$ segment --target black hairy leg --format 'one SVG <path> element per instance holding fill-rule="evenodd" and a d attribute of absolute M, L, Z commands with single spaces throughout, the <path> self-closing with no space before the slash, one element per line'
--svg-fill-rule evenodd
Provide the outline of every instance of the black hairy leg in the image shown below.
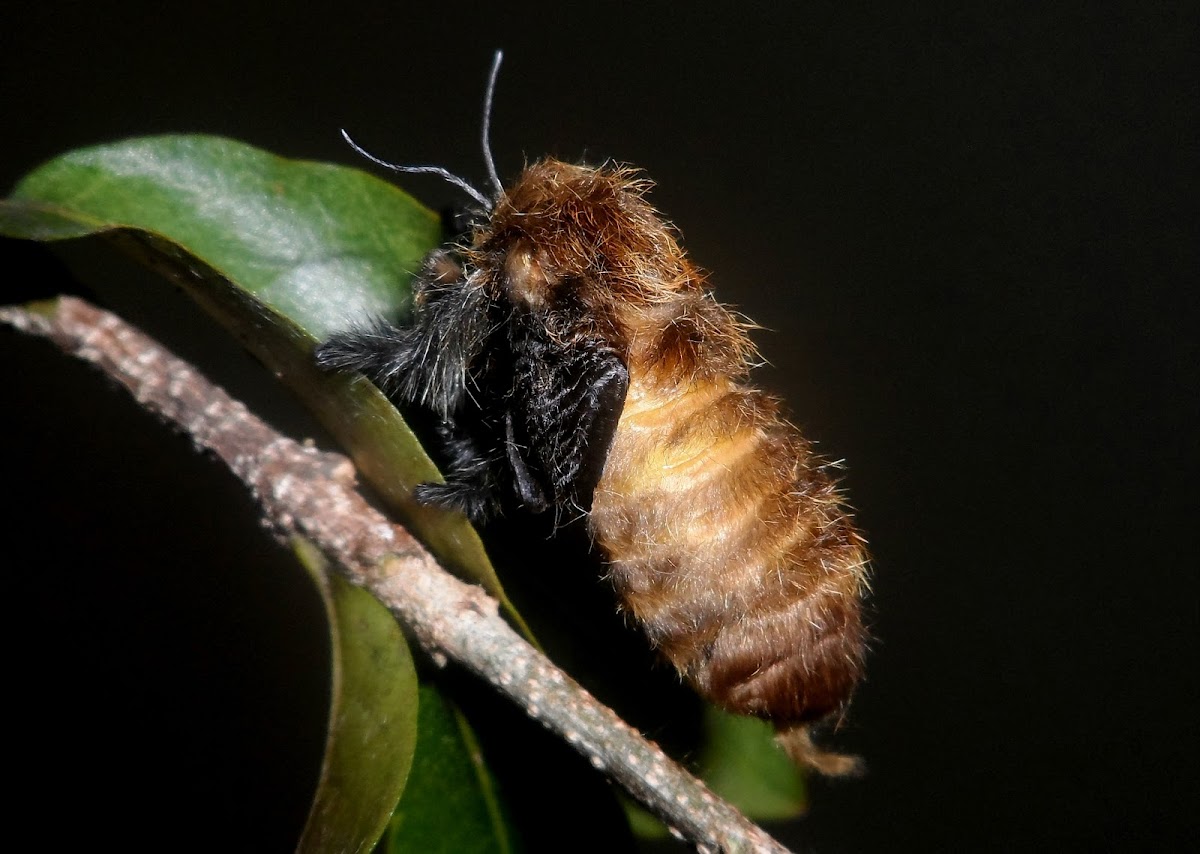
<path fill-rule="evenodd" d="M 361 372 L 391 397 L 400 389 L 402 377 L 412 365 L 414 353 L 420 342 L 411 329 L 400 329 L 380 317 L 366 323 L 335 334 L 315 348 L 314 354 L 317 365 L 324 370 L 346 372 Z"/>
<path fill-rule="evenodd" d="M 440 250 L 431 254 L 414 284 L 413 322 L 401 328 L 379 318 L 335 334 L 316 348 L 315 356 L 318 366 L 328 370 L 361 372 L 396 402 L 418 404 L 445 419 L 461 404 L 467 392 L 468 368 L 485 348 L 489 334 L 496 324 L 494 305 L 480 288 L 470 286 L 464 279 L 462 269 L 450 253 Z"/>
<path fill-rule="evenodd" d="M 444 421 L 437 424 L 436 432 L 440 448 L 445 458 L 442 467 L 448 472 L 444 483 L 420 483 L 414 491 L 414 497 L 422 504 L 463 513 L 474 522 L 484 522 L 499 512 L 501 490 L 496 475 L 499 459 L 494 450 L 490 452 L 484 449 L 476 437 L 466 434 L 461 426 L 449 421 Z"/>
<path fill-rule="evenodd" d="M 616 351 L 601 341 L 584 338 L 568 344 L 558 343 L 547 334 L 545 323 L 534 316 L 512 321 L 513 378 L 511 399 L 505 413 L 505 445 L 516 497 L 533 513 L 553 507 L 558 511 L 588 512 L 619 420 L 628 386 L 628 371 Z"/>

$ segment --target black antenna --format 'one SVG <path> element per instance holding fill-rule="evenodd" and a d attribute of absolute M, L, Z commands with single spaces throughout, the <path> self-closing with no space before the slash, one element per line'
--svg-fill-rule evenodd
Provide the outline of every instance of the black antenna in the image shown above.
<path fill-rule="evenodd" d="M 391 163 L 374 156 L 356 143 L 344 128 L 341 133 L 346 142 L 360 155 L 378 165 L 397 172 L 435 174 L 465 191 L 487 211 L 491 211 L 494 206 L 494 200 L 489 199 L 465 180 L 451 173 L 443 167 L 430 165 L 420 166 L 408 166 Z M 503 194 L 503 186 L 498 176 L 490 147 L 490 122 L 494 93 L 503 54 L 502 50 L 497 50 L 494 55 L 485 96 L 482 129 L 482 145 L 485 162 L 490 179 L 495 189 L 497 199 Z"/>
<path fill-rule="evenodd" d="M 503 193 L 503 187 L 497 172 L 491 150 L 490 141 L 490 128 L 492 109 L 498 73 L 503 57 L 503 50 L 497 50 L 494 55 L 485 96 L 482 126 L 482 147 L 488 173 L 498 199 Z"/>

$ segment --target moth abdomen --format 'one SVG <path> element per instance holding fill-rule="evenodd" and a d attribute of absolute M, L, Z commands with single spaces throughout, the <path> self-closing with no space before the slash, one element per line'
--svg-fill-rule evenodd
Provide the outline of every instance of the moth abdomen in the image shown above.
<path fill-rule="evenodd" d="M 626 608 L 666 658 L 704 695 L 727 711 L 769 718 L 783 733 L 841 710 L 861 674 L 865 634 L 858 605 L 865 586 L 865 549 L 848 520 L 832 479 L 795 428 L 780 418 L 774 399 L 728 378 L 716 378 L 664 393 L 635 380 L 592 506 L 591 529 L 610 560 L 611 575 Z M 802 761 L 820 765 L 808 754 Z"/>

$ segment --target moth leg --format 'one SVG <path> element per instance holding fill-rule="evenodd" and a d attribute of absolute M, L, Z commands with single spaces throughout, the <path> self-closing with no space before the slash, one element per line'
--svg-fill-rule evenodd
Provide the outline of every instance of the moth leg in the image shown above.
<path fill-rule="evenodd" d="M 419 484 L 414 491 L 414 496 L 419 503 L 445 510 L 461 512 L 474 522 L 482 522 L 495 515 L 499 510 L 498 489 L 491 466 L 485 462 L 477 469 L 449 475 L 444 483 L 427 482 Z"/>
<path fill-rule="evenodd" d="M 332 335 L 315 349 L 317 365 L 327 370 L 360 371 L 382 388 L 390 377 L 401 371 L 416 368 L 413 364 L 397 364 L 402 359 L 415 357 L 414 347 L 420 342 L 414 328 L 420 325 L 421 307 L 436 295 L 464 278 L 461 266 L 449 251 L 438 249 L 425 258 L 421 271 L 412 283 L 416 317 L 413 326 L 402 329 L 379 317 Z"/>
<path fill-rule="evenodd" d="M 580 510 L 590 511 L 593 494 L 602 474 L 627 394 L 629 378 L 627 368 L 613 350 L 591 352 L 586 359 L 586 370 L 570 393 L 563 398 L 563 413 L 557 445 L 554 488 L 557 495 L 570 494 Z"/>
<path fill-rule="evenodd" d="M 494 323 L 494 306 L 483 290 L 467 283 L 462 268 L 453 254 L 443 249 L 430 254 L 414 284 L 413 323 L 401 329 L 380 318 L 333 335 L 314 351 L 318 366 L 329 370 L 360 371 L 396 402 L 418 404 L 445 418 L 462 403 L 467 391 L 467 376 L 470 365 L 483 351 Z"/>
<path fill-rule="evenodd" d="M 522 506 L 531 512 L 540 513 L 547 509 L 550 503 L 547 492 L 527 463 L 525 457 L 529 450 L 528 446 L 520 444 L 516 437 L 516 431 L 512 411 L 506 413 L 505 423 L 506 431 L 506 447 L 508 462 L 514 478 L 514 487 Z"/>
<path fill-rule="evenodd" d="M 617 352 L 598 341 L 569 346 L 532 347 L 529 358 L 517 358 L 517 385 L 519 405 L 509 411 L 508 456 L 519 496 L 533 505 L 531 509 L 545 509 L 551 501 L 560 511 L 571 506 L 583 513 L 589 510 L 612 442 L 628 388 L 628 370 Z M 541 498 L 540 508 L 533 499 Z"/>
<path fill-rule="evenodd" d="M 369 322 L 332 335 L 313 350 L 316 363 L 323 371 L 360 372 L 386 392 L 397 384 L 401 374 L 420 369 L 414 357 L 417 338 L 411 329 L 400 329 L 380 317 Z"/>
<path fill-rule="evenodd" d="M 475 437 L 463 432 L 453 421 L 442 421 L 435 429 L 440 447 L 444 454 L 445 483 L 428 482 L 420 484 L 414 489 L 414 497 L 422 504 L 463 513 L 475 522 L 482 522 L 498 513 L 500 489 L 496 473 L 498 465 L 496 453 L 485 452 Z"/>

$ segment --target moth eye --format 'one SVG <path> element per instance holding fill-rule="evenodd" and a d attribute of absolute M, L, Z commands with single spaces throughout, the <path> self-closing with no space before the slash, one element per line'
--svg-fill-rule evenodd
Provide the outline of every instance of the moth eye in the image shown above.
<path fill-rule="evenodd" d="M 456 283 L 463 278 L 463 270 L 460 264 L 447 253 L 438 252 L 430 258 L 426 268 L 433 282 L 440 285 L 447 285 Z"/>

